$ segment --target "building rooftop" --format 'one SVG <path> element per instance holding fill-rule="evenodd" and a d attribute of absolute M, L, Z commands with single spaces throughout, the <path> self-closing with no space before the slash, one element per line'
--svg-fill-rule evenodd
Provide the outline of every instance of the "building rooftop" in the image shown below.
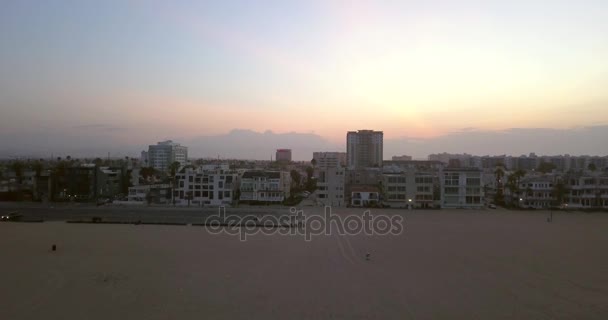
<path fill-rule="evenodd" d="M 243 178 L 247 178 L 264 177 L 268 179 L 280 179 L 281 175 L 281 171 L 247 171 L 243 173 Z"/>

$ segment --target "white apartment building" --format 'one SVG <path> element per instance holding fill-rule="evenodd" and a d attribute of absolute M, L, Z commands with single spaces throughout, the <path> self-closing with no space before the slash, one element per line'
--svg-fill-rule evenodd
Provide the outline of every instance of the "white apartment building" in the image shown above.
<path fill-rule="evenodd" d="M 378 187 L 372 186 L 355 186 L 351 188 L 351 206 L 356 207 L 364 207 L 375 206 L 380 203 L 380 193 Z"/>
<path fill-rule="evenodd" d="M 608 208 L 608 175 L 604 174 L 576 174 L 576 175 L 565 176 L 566 200 L 567 208 L 579 209 L 602 208 Z"/>
<path fill-rule="evenodd" d="M 176 187 L 174 191 L 175 205 L 210 206 L 215 206 L 228 205 L 232 204 L 235 198 L 238 187 L 238 175 L 235 171 L 225 170 L 226 166 L 213 166 L 195 168 L 188 166 L 181 169 L 176 175 Z"/>
<path fill-rule="evenodd" d="M 181 166 L 187 165 L 188 155 L 188 148 L 170 140 L 159 142 L 155 145 L 150 145 L 147 154 L 147 165 L 161 171 L 167 171 L 173 162 L 179 162 Z M 141 156 L 144 156 L 143 152 Z"/>
<path fill-rule="evenodd" d="M 382 176 L 382 182 L 383 204 L 390 207 L 407 208 L 431 208 L 439 206 L 439 188 L 440 188 L 438 172 L 425 172 L 414 169 L 398 172 L 385 172 Z"/>
<path fill-rule="evenodd" d="M 445 168 L 441 174 L 441 208 L 479 208 L 484 206 L 484 195 L 482 185 L 482 171 L 475 168 Z"/>
<path fill-rule="evenodd" d="M 363 130 L 357 131 L 349 131 L 347 134 L 347 164 L 348 168 L 382 167 L 383 155 L 383 131 Z"/>
<path fill-rule="evenodd" d="M 326 206 L 345 206 L 345 169 L 341 163 L 344 158 L 345 160 L 345 154 L 338 152 L 314 152 L 312 158 L 316 160 L 316 164 L 314 174 L 317 184 L 317 189 L 315 192 L 317 202 Z"/>
<path fill-rule="evenodd" d="M 290 173 L 285 171 L 275 171 L 251 170 L 244 172 L 240 180 L 240 201 L 249 201 L 270 202 L 279 203 L 290 197 L 291 179 Z"/>
<path fill-rule="evenodd" d="M 519 185 L 520 193 L 520 206 L 524 208 L 531 208 L 540 209 L 549 208 L 557 204 L 554 203 L 555 198 L 553 194 L 554 192 L 554 182 L 555 178 L 552 176 L 540 176 L 534 177 L 523 178 Z"/>

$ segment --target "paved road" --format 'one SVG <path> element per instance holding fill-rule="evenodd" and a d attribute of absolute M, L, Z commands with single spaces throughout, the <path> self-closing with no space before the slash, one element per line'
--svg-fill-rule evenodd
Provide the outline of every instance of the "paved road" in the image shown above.
<path fill-rule="evenodd" d="M 400 236 L 340 235 L 334 234 L 314 237 L 312 241 L 304 241 L 302 236 L 256 235 L 243 242 L 234 236 L 209 234 L 204 227 L 109 225 L 75 225 L 56 221 L 36 224 L 16 223 L 0 223 L 0 239 L 5 245 L 0 252 L 0 272 L 5 276 L 0 287 L 0 311 L 5 319 L 205 319 L 537 319 L 607 319 L 608 313 L 608 214 L 557 214 L 553 223 L 546 223 L 544 213 L 453 211 L 397 212 L 406 218 L 406 228 Z M 59 250 L 53 253 L 48 248 L 57 243 Z M 371 261 L 364 260 L 366 252 L 371 252 Z"/>

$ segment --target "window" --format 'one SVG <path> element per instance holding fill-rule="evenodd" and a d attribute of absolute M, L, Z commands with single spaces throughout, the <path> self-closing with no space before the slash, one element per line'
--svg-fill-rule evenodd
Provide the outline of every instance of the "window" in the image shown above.
<path fill-rule="evenodd" d="M 467 185 L 471 185 L 478 186 L 481 184 L 480 178 L 467 178 L 466 181 Z"/>
<path fill-rule="evenodd" d="M 459 183 L 459 174 L 457 173 L 445 173 L 444 177 L 445 179 L 445 185 L 448 186 L 457 186 Z"/>
<path fill-rule="evenodd" d="M 459 188 L 457 187 L 445 187 L 445 194 L 458 194 L 459 192 Z"/>

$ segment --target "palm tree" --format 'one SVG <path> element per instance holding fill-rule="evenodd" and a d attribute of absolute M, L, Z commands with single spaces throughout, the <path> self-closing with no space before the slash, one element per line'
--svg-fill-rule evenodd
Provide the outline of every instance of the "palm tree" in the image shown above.
<path fill-rule="evenodd" d="M 504 201 L 503 180 L 502 182 L 505 172 L 501 166 L 497 166 L 494 172 L 496 180 L 496 189 L 495 200 L 494 200 L 496 204 L 502 204 Z"/>
<path fill-rule="evenodd" d="M 559 179 L 554 186 L 553 190 L 554 198 L 557 203 L 556 204 L 561 207 L 564 202 L 565 198 L 566 190 L 565 186 L 562 180 L 560 179 Z"/>
<path fill-rule="evenodd" d="M 518 186 L 516 182 L 516 176 L 514 172 L 507 177 L 507 181 L 505 185 L 508 190 L 509 190 L 510 196 L 510 201 L 512 205 L 515 202 L 514 197 L 517 192 Z"/>
<path fill-rule="evenodd" d="M 20 189 L 21 185 L 23 177 L 23 171 L 25 166 L 24 163 L 18 160 L 15 161 L 11 163 L 11 168 L 14 172 Z"/>
<path fill-rule="evenodd" d="M 20 160 L 16 160 L 11 163 L 10 167 L 15 173 L 15 177 L 17 180 L 17 190 L 15 191 L 20 192 L 21 190 L 21 184 L 23 181 L 23 168 L 26 166 Z"/>
<path fill-rule="evenodd" d="M 519 169 L 514 172 L 515 179 L 516 189 L 517 198 L 519 199 L 521 195 L 521 191 L 520 184 L 521 178 L 522 178 L 526 175 L 526 171 L 524 170 Z"/>
<path fill-rule="evenodd" d="M 173 204 L 175 207 L 175 195 L 176 181 L 175 177 L 178 170 L 179 170 L 180 164 L 179 162 L 175 161 L 169 166 L 170 172 L 170 178 L 172 186 L 172 194 Z"/>
<path fill-rule="evenodd" d="M 39 161 L 37 160 L 31 165 L 31 169 L 34 170 L 36 176 L 38 179 L 41 175 L 42 171 L 44 168 L 43 164 Z"/>
<path fill-rule="evenodd" d="M 169 167 L 171 176 L 174 177 L 178 170 L 179 170 L 180 164 L 179 162 L 175 161 L 176 162 L 171 163 Z"/>

